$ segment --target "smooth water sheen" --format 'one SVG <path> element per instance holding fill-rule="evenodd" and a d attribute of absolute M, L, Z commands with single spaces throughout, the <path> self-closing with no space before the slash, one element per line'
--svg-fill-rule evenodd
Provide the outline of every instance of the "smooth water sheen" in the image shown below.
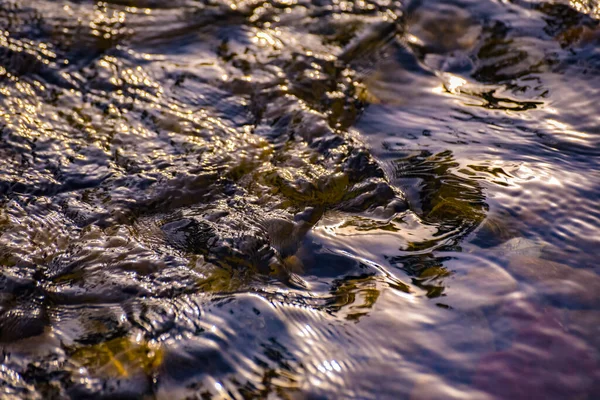
<path fill-rule="evenodd" d="M 600 393 L 600 6 L 594 0 L 548 1 L 522 0 L 356 0 L 106 0 L 0 0 L 0 398 L 111 398 L 181 399 L 186 398 L 599 399 Z"/>

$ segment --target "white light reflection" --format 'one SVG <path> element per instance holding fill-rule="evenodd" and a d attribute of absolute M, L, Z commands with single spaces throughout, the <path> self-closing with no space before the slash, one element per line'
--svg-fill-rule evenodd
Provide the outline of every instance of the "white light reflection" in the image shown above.
<path fill-rule="evenodd" d="M 335 360 L 331 360 L 331 364 L 333 368 L 336 372 L 341 372 L 342 369 L 340 365 Z"/>
<path fill-rule="evenodd" d="M 331 382 L 338 384 L 343 384 L 343 380 L 340 374 L 342 372 L 342 368 L 338 362 L 332 359 L 333 360 L 325 360 L 320 363 L 316 363 L 316 368 L 319 373 L 323 375 Z M 322 378 L 312 377 L 311 380 L 315 385 L 320 385 L 324 383 Z"/>
<path fill-rule="evenodd" d="M 306 337 L 315 336 L 315 332 L 314 331 L 310 326 L 311 325 L 306 324 L 305 326 L 298 331 L 298 335 L 302 337 Z"/>
<path fill-rule="evenodd" d="M 566 124 L 553 119 L 547 119 L 546 121 L 548 125 L 557 130 L 558 130 L 558 134 L 559 133 L 567 135 L 567 139 L 574 141 L 584 141 L 581 139 L 587 139 L 591 136 L 589 134 L 572 129 L 569 125 Z"/>
<path fill-rule="evenodd" d="M 449 75 L 448 78 L 446 85 L 447 90 L 453 93 L 455 93 L 459 88 L 467 83 L 468 82 L 464 79 L 460 77 L 453 75 Z"/>

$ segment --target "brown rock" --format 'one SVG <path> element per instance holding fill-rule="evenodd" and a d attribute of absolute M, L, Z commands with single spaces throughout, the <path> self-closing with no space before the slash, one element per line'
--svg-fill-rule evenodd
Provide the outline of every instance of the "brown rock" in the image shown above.
<path fill-rule="evenodd" d="M 538 258 L 518 255 L 511 258 L 508 264 L 507 269 L 512 275 L 536 286 L 541 293 L 553 299 L 565 304 L 587 307 L 594 307 L 600 305 L 600 276 L 591 271 L 572 268 L 566 265 Z"/>

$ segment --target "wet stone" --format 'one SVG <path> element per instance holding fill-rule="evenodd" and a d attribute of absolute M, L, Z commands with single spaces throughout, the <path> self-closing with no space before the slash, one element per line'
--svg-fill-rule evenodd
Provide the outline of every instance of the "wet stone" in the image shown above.
<path fill-rule="evenodd" d="M 50 318 L 45 308 L 34 303 L 20 302 L 15 305 L 5 306 L 0 315 L 0 342 L 11 342 L 43 334 L 50 324 Z"/>

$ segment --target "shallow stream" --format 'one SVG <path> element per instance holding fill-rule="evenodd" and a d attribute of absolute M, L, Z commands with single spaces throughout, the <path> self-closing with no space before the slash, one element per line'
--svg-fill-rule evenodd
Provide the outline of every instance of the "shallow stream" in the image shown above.
<path fill-rule="evenodd" d="M 113 0 L 103 1 L 0 0 L 0 398 L 87 398 L 202 399 L 206 398 L 361 399 L 599 399 L 600 395 L 600 7 L 594 0 L 549 1 L 505 0 L 432 1 L 341 0 Z"/>

